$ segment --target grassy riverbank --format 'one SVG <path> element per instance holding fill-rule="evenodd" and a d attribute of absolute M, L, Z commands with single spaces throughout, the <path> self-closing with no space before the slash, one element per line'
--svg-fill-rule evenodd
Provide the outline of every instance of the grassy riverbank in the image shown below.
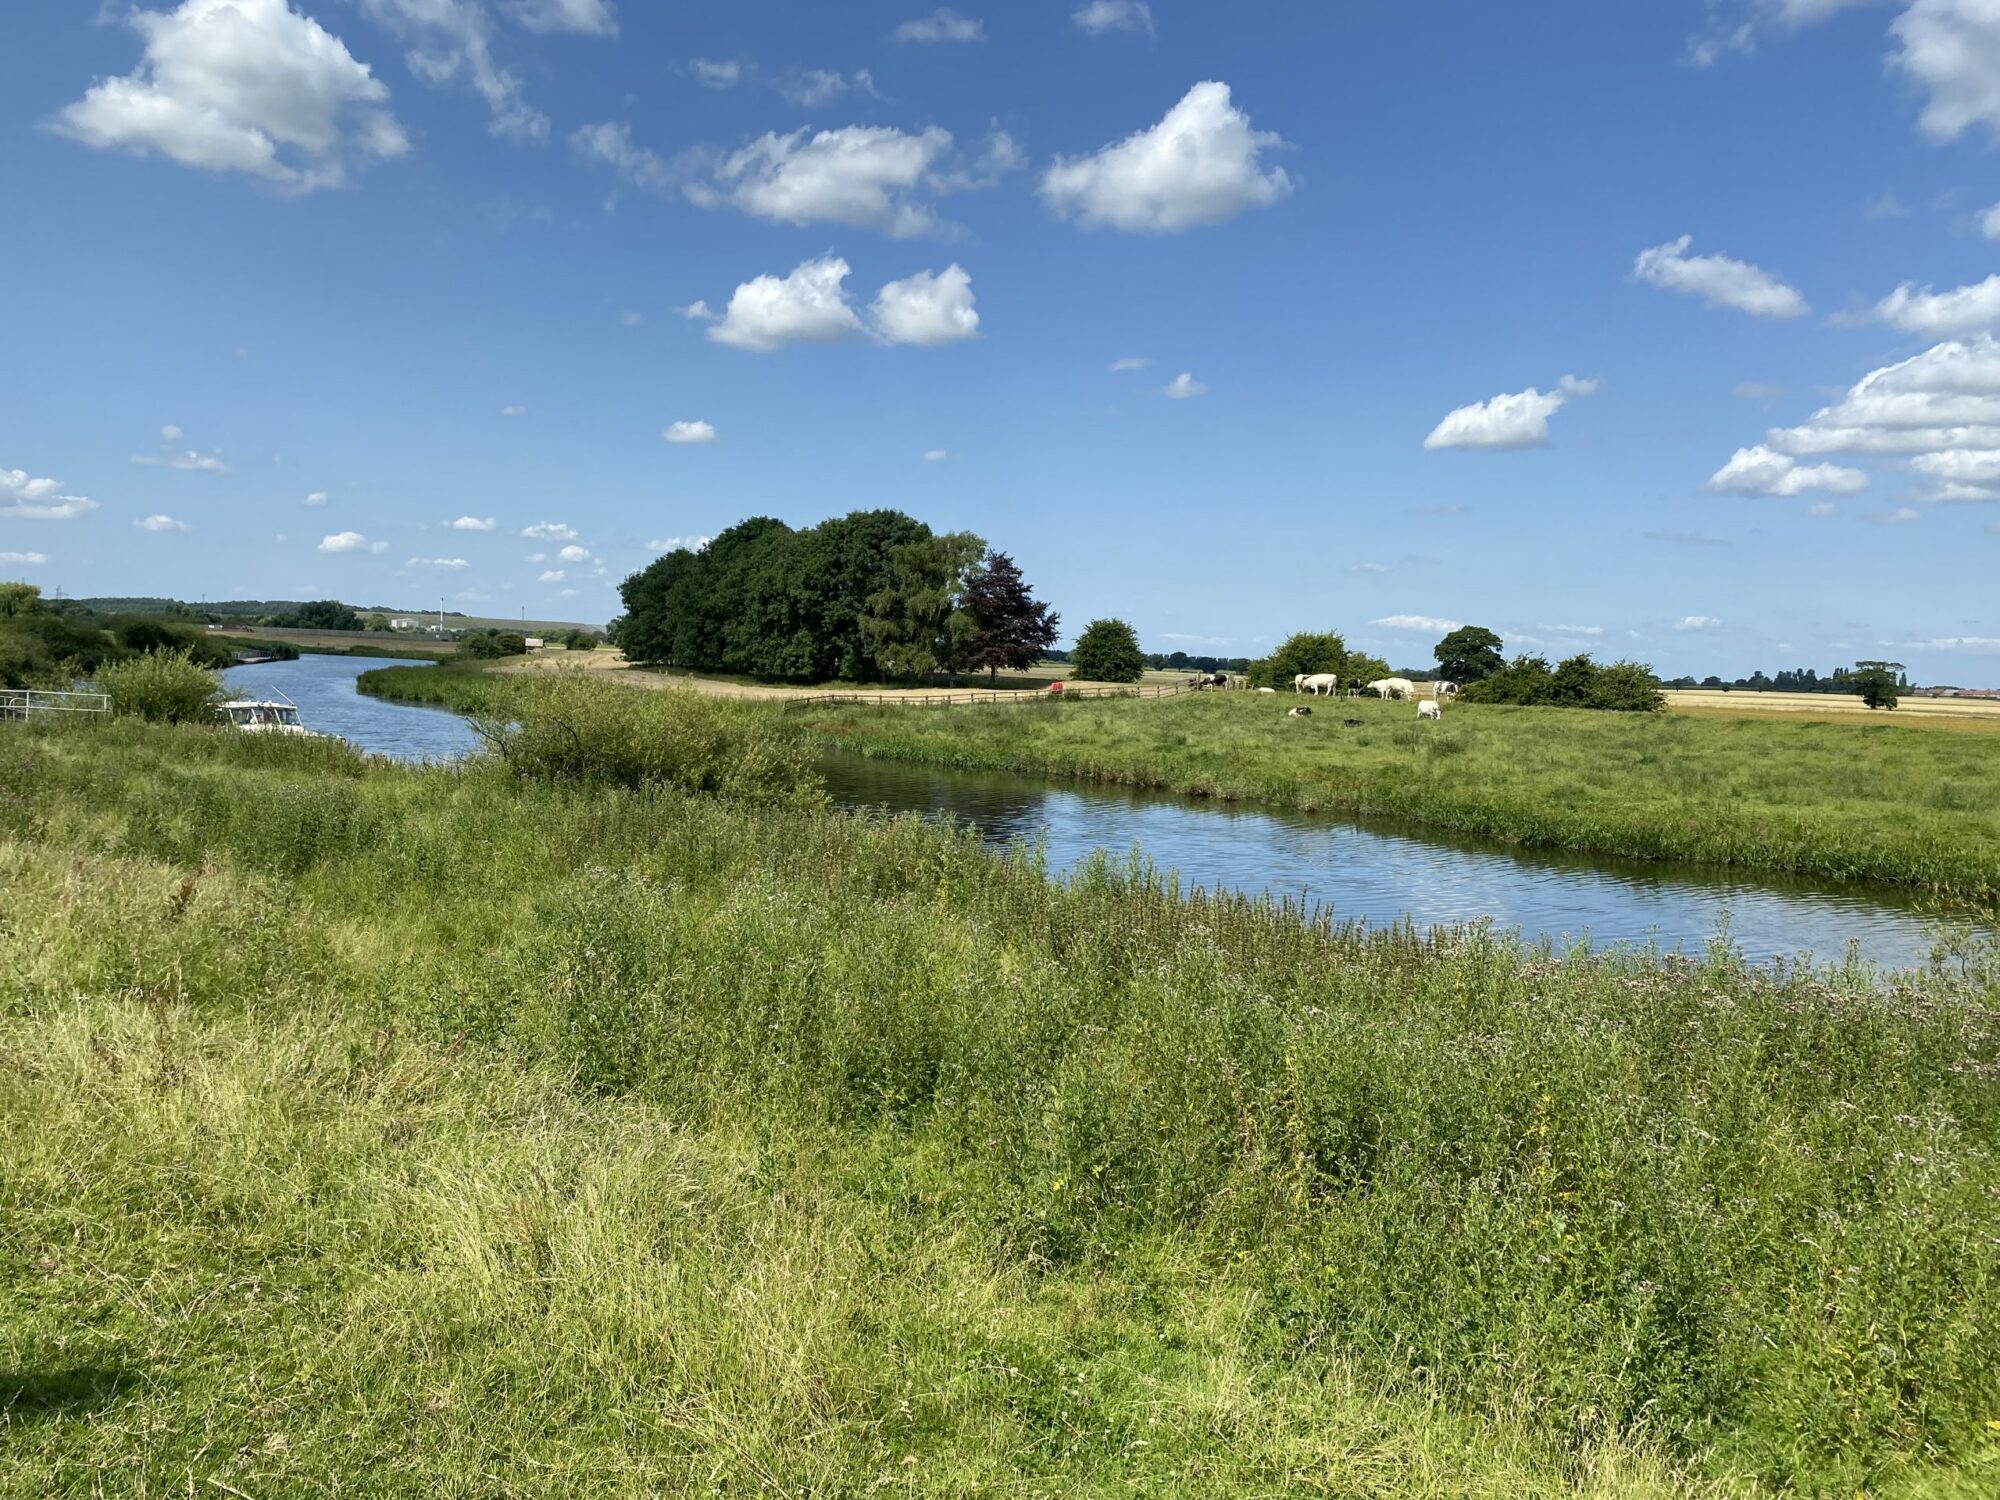
<path fill-rule="evenodd" d="M 1874 1495 L 1987 1493 L 2000 1467 L 2000 975 L 1906 981 L 1747 972 L 1727 956 L 1663 965 L 1316 927 L 1254 902 L 1186 907 L 1112 869 L 1062 888 L 934 828 L 860 823 L 814 811 L 365 764 L 336 747 L 120 724 L 0 734 L 0 1415 L 0 1493 L 827 1494 L 1739 1495 L 1766 1484 Z"/>

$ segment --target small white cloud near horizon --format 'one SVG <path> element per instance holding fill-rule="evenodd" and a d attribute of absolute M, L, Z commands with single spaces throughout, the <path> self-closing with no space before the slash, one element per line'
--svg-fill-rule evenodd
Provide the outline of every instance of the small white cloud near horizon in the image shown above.
<path fill-rule="evenodd" d="M 540 583 L 560 583 L 566 581 L 566 571 L 561 569 L 549 569 L 540 574 L 536 581 Z"/>
<path fill-rule="evenodd" d="M 1408 614 L 1396 614 L 1373 619 L 1369 623 L 1376 626 L 1405 631 L 1444 634 L 1463 628 L 1463 622 L 1442 617 Z"/>
<path fill-rule="evenodd" d="M 176 532 L 186 532 L 191 529 L 188 523 L 166 514 L 153 514 L 134 521 L 133 525 L 138 529 L 153 533 Z"/>
<path fill-rule="evenodd" d="M 1082 158 L 1057 157 L 1043 177 L 1039 194 L 1059 216 L 1074 219 L 1085 228 L 1108 227 L 1134 232 L 1172 233 L 1221 222 L 1249 209 L 1272 206 L 1293 192 L 1293 180 L 1279 167 L 1264 168 L 1260 153 L 1285 146 L 1278 134 L 1255 131 L 1247 114 L 1233 106 L 1227 83 L 1206 80 L 1193 86 L 1158 123 Z"/>
<path fill-rule="evenodd" d="M 154 455 L 135 455 L 130 459 L 134 465 L 169 468 L 191 472 L 228 472 L 228 464 L 217 454 L 185 450 Z"/>
<path fill-rule="evenodd" d="M 1110 373 L 1120 373 L 1139 370 L 1146 368 L 1150 365 L 1151 360 L 1144 357 L 1124 357 L 1114 361 L 1107 367 Z"/>
<path fill-rule="evenodd" d="M 1861 470 L 1829 464 L 1801 465 L 1790 457 L 1763 444 L 1738 449 L 1728 462 L 1707 481 L 1708 489 L 1791 499 L 1812 489 L 1847 495 L 1858 493 L 1869 485 L 1868 475 Z"/>
<path fill-rule="evenodd" d="M 940 7 L 929 16 L 904 22 L 890 33 L 890 40 L 901 43 L 983 43 L 986 39 L 982 21 L 965 17 L 947 7 Z"/>
<path fill-rule="evenodd" d="M 412 557 L 405 562 L 405 568 L 435 568 L 453 570 L 463 569 L 470 566 L 468 560 L 461 558 L 420 558 Z"/>
<path fill-rule="evenodd" d="M 1720 628 L 1722 621 L 1714 617 L 1702 615 L 1686 615 L 1671 627 L 1678 632 L 1693 632 L 1706 631 Z"/>
<path fill-rule="evenodd" d="M 843 284 L 851 268 L 839 255 L 802 262 L 784 277 L 763 274 L 737 286 L 720 321 L 710 326 L 706 335 L 715 342 L 757 353 L 769 353 L 791 342 L 833 342 L 860 331 L 861 323 L 848 300 Z"/>
<path fill-rule="evenodd" d="M 32 477 L 24 470 L 0 468 L 0 517 L 61 521 L 74 519 L 98 508 L 97 502 L 89 497 L 62 492 L 61 480 L 43 477 Z"/>
<path fill-rule="evenodd" d="M 1209 389 L 1206 385 L 1194 378 L 1190 372 L 1183 372 L 1179 374 L 1162 389 L 1162 394 L 1170 399 L 1179 400 L 1193 399 L 1206 395 Z"/>
<path fill-rule="evenodd" d="M 1633 273 L 1637 279 L 1674 292 L 1698 296 L 1711 305 L 1735 309 L 1756 317 L 1786 319 L 1804 316 L 1811 310 L 1801 294 L 1782 280 L 1756 266 L 1721 255 L 1687 256 L 1693 237 L 1684 234 L 1676 240 L 1642 251 L 1635 259 Z"/>
<path fill-rule="evenodd" d="M 546 540 L 573 541 L 578 539 L 579 534 L 568 523 L 544 522 L 525 527 L 518 533 L 521 537 L 533 540 Z"/>
<path fill-rule="evenodd" d="M 1940 293 L 1927 285 L 1920 289 L 1905 281 L 1875 306 L 1874 317 L 1900 330 L 1932 337 L 1947 337 L 2000 323 L 2000 274 L 1993 274 L 1982 281 Z"/>
<path fill-rule="evenodd" d="M 939 462 L 946 461 L 950 456 L 948 450 L 940 449 L 932 449 L 924 452 L 922 456 L 925 462 Z"/>
<path fill-rule="evenodd" d="M 717 442 L 717 432 L 713 425 L 704 420 L 675 420 L 662 433 L 663 440 L 673 444 L 707 444 Z"/>
<path fill-rule="evenodd" d="M 41 566 L 49 562 L 46 555 L 36 551 L 0 551 L 0 564 L 10 564 L 30 566 Z"/>
<path fill-rule="evenodd" d="M 980 321 L 969 274 L 955 262 L 938 274 L 923 270 L 905 279 L 889 282 L 882 287 L 870 311 L 875 332 L 890 343 L 929 347 L 978 338 Z"/>
<path fill-rule="evenodd" d="M 330 497 L 329 492 L 321 490 L 308 493 L 305 497 L 303 503 L 307 508 L 315 508 L 322 507 L 328 504 Z"/>
<path fill-rule="evenodd" d="M 1154 34 L 1154 20 L 1148 4 L 1143 0 L 1089 0 L 1071 14 L 1072 23 L 1091 36 L 1100 36 L 1115 32 L 1139 33 L 1150 36 Z"/>
<path fill-rule="evenodd" d="M 1588 397 L 1601 388 L 1601 380 L 1564 375 L 1553 391 L 1545 393 L 1534 387 L 1520 392 L 1500 395 L 1451 410 L 1426 436 L 1423 445 L 1426 449 L 1465 448 L 1512 450 L 1549 445 L 1549 420 L 1573 398 Z"/>
<path fill-rule="evenodd" d="M 495 531 L 497 523 L 494 517 L 476 517 L 469 515 L 463 515 L 446 524 L 450 530 L 485 533 Z"/>
<path fill-rule="evenodd" d="M 318 552 L 330 554 L 369 553 L 379 554 L 387 551 L 387 542 L 372 542 L 363 534 L 353 531 L 344 531 L 324 536 L 317 546 Z"/>

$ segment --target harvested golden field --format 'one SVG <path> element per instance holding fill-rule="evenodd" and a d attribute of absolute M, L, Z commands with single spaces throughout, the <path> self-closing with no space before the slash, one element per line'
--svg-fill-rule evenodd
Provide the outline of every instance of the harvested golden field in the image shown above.
<path fill-rule="evenodd" d="M 1670 690 L 1666 694 L 1669 711 L 1701 717 L 1760 717 L 1776 715 L 1839 722 L 1872 719 L 1882 723 L 1911 724 L 1973 732 L 2000 733 L 2000 699 L 1984 699 L 1904 697 L 1893 711 L 1869 711 L 1857 697 L 1828 694 L 1807 694 L 1705 690 Z"/>

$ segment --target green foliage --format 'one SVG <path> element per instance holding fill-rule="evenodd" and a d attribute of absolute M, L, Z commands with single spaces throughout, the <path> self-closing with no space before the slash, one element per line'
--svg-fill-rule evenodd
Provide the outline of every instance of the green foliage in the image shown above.
<path fill-rule="evenodd" d="M 150 615 L 96 616 L 73 601 L 46 601 L 32 585 L 0 585 L 0 686 L 66 689 L 104 667 L 137 654 L 176 651 L 202 665 L 219 668 L 233 661 L 233 647 L 185 619 Z"/>
<path fill-rule="evenodd" d="M 600 633 L 586 628 L 574 628 L 561 633 L 557 638 L 566 650 L 587 651 L 594 650 L 605 639 Z"/>
<path fill-rule="evenodd" d="M 1061 617 L 1035 598 L 1020 569 L 1008 554 L 993 552 L 968 580 L 963 604 L 975 627 L 963 661 L 967 668 L 996 674 L 1001 667 L 1021 672 L 1032 669 L 1055 644 Z"/>
<path fill-rule="evenodd" d="M 1468 625 L 1457 628 L 1442 638 L 1433 649 L 1440 678 L 1464 686 L 1493 676 L 1503 668 L 1502 639 L 1486 628 Z"/>
<path fill-rule="evenodd" d="M 862 636 L 882 673 L 887 677 L 916 679 L 940 670 L 956 671 L 967 661 L 978 624 L 964 600 L 967 579 L 987 550 L 984 540 L 969 532 L 930 536 L 891 548 L 887 573 L 881 588 L 869 596 L 860 624 Z"/>
<path fill-rule="evenodd" d="M 1848 680 L 1852 691 L 1859 695 L 1869 709 L 1894 709 L 1898 703 L 1902 664 L 1877 660 L 1858 662 L 1852 675 Z"/>
<path fill-rule="evenodd" d="M 1600 666 L 1587 654 L 1572 656 L 1552 670 L 1545 656 L 1523 654 L 1484 679 L 1464 686 L 1461 702 L 1570 707 L 1629 712 L 1656 712 L 1665 708 L 1665 698 L 1659 681 L 1647 665 L 1625 661 Z"/>
<path fill-rule="evenodd" d="M 364 629 L 370 632 L 381 633 L 391 632 L 392 628 L 386 615 L 379 613 L 372 613 L 366 619 Z"/>
<path fill-rule="evenodd" d="M 1113 683 L 1131 683 L 1139 681 L 1144 672 L 1144 662 L 1136 634 L 1130 625 L 1119 619 L 1099 619 L 1089 623 L 1069 652 L 1072 679 Z"/>
<path fill-rule="evenodd" d="M 359 631 L 363 628 L 361 617 L 353 608 L 337 600 L 321 600 L 307 603 L 273 614 L 261 622 L 272 628 L 342 631 Z"/>
<path fill-rule="evenodd" d="M 460 658 L 473 661 L 495 660 L 512 655 L 525 655 L 527 651 L 526 636 L 520 632 L 491 629 L 473 629 L 465 632 L 458 641 L 456 653 Z"/>
<path fill-rule="evenodd" d="M 508 685 L 506 695 L 474 723 L 491 750 L 520 778 L 541 781 L 572 781 L 632 788 L 667 787 L 748 801 L 819 805 L 825 801 L 821 783 L 801 742 L 773 716 L 748 704 L 703 695 L 687 688 L 636 689 L 602 683 L 579 667 L 524 674 Z"/>
<path fill-rule="evenodd" d="M 1252 686 L 1291 691 L 1297 674 L 1335 673 L 1345 678 L 1350 677 L 1349 655 L 1342 637 L 1335 633 L 1300 632 L 1292 635 L 1269 657 L 1253 663 L 1248 674 Z"/>
<path fill-rule="evenodd" d="M 9 847 L 0 1007 L 0 1221 L 18 1289 L 0 1323 L 22 1357 L 4 1375 L 6 1490 L 64 1495 L 112 1473 L 129 1493 L 463 1493 L 481 1475 L 529 1495 L 969 1493 L 1604 1497 L 1983 1494 L 1991 1487 L 2000 1272 L 2000 969 L 1878 980 L 1864 971 L 1752 970 L 1721 947 L 1696 961 L 1525 949 L 1479 932 L 1369 934 L 1254 900 L 1179 900 L 1149 875 L 1103 863 L 1064 884 L 939 829 L 675 794 L 385 766 L 312 741 L 180 735 L 122 722 L 86 735 L 35 726 L 0 736 L 0 823 Z M 1540 724 L 1591 749 L 1686 731 L 1659 762 L 1744 726 L 1493 709 L 1454 715 L 1445 730 Z M 1228 724 L 1255 706 L 1216 695 L 1157 704 L 1082 704 L 1035 720 L 1167 707 Z M 1965 754 L 1964 738 L 1855 729 L 1825 764 L 1886 740 Z"/>
<path fill-rule="evenodd" d="M 96 689 L 110 696 L 113 713 L 169 724 L 212 723 L 217 719 L 216 704 L 224 687 L 218 673 L 181 648 L 148 652 L 101 667 L 95 674 Z"/>

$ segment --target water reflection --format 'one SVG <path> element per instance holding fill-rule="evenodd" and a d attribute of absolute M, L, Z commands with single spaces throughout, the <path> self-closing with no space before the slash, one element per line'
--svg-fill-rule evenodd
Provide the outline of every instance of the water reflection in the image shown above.
<path fill-rule="evenodd" d="M 476 749 L 479 741 L 464 718 L 449 711 L 387 702 L 359 694 L 354 683 L 362 673 L 379 667 L 430 665 L 422 660 L 306 655 L 297 660 L 227 668 L 223 675 L 230 691 L 258 695 L 280 690 L 299 704 L 301 721 L 307 728 L 340 736 L 363 751 L 409 761 L 458 759 Z"/>

